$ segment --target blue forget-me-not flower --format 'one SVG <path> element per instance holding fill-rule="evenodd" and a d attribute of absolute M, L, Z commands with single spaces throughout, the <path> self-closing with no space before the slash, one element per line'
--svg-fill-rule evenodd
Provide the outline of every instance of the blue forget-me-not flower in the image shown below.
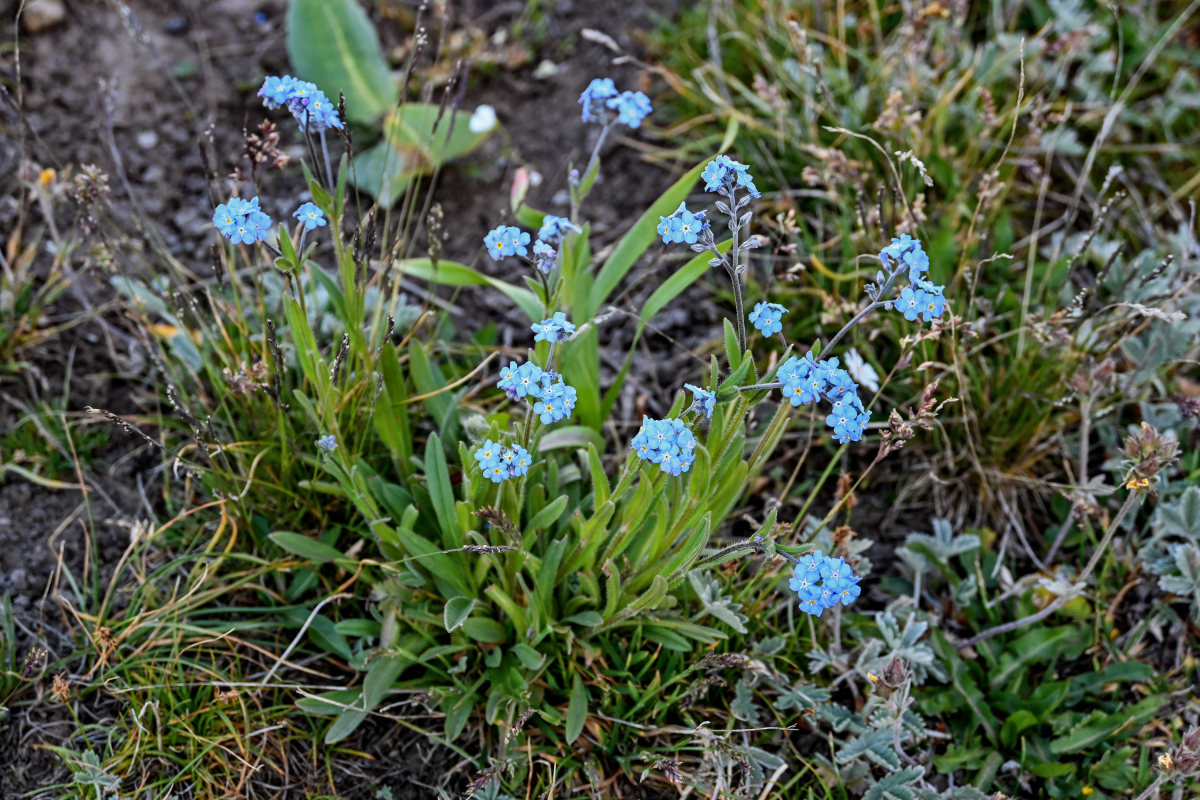
<path fill-rule="evenodd" d="M 526 256 L 528 252 L 526 245 L 530 244 L 531 235 L 513 226 L 507 226 L 501 225 L 491 231 L 485 236 L 484 243 L 493 259 L 498 260 L 503 257 L 515 255 Z"/>
<path fill-rule="evenodd" d="M 631 446 L 639 458 L 659 465 L 661 471 L 676 476 L 688 471 L 694 462 L 695 449 L 697 445 L 695 437 L 680 419 L 653 420 L 648 417 L 644 417 L 642 426 L 631 441 Z"/>
<path fill-rule="evenodd" d="M 788 313 L 788 309 L 780 304 L 759 302 L 748 316 L 749 322 L 765 336 L 769 337 L 782 331 L 781 319 L 784 314 Z"/>
<path fill-rule="evenodd" d="M 583 122 L 604 122 L 606 116 L 604 110 L 609 99 L 616 97 L 618 93 L 611 78 L 598 78 L 591 81 L 580 97 L 579 102 L 583 107 L 581 116 Z"/>
<path fill-rule="evenodd" d="M 259 241 L 265 241 L 272 222 L 269 216 L 260 210 L 259 198 L 256 196 L 249 201 L 239 198 L 232 198 L 225 203 L 218 205 L 214 212 L 213 223 L 221 233 L 235 244 L 252 244 Z"/>
<path fill-rule="evenodd" d="M 705 189 L 710 192 L 728 191 L 738 187 L 745 188 L 751 196 L 757 198 L 761 196 L 755 185 L 746 165 L 731 159 L 724 155 L 719 155 L 714 161 L 710 162 L 703 171 L 701 177 L 705 182 Z"/>
<path fill-rule="evenodd" d="M 344 126 L 337 112 L 335 104 L 313 83 L 300 80 L 289 75 L 267 77 L 258 93 L 265 106 L 273 109 L 285 105 L 302 127 L 319 131 L 328 128 L 342 129 Z"/>
<path fill-rule="evenodd" d="M 557 312 L 550 318 L 534 324 L 530 327 L 535 333 L 535 342 L 540 341 L 557 342 L 569 339 L 574 333 L 577 327 L 567 320 L 564 312 Z"/>
<path fill-rule="evenodd" d="M 906 270 L 910 285 L 901 290 L 898 298 L 891 303 L 909 321 L 920 319 L 925 322 L 941 317 L 945 310 L 944 286 L 935 284 L 926 278 L 930 262 L 919 241 L 904 233 L 881 250 L 879 256 L 885 270 L 893 269 L 892 261 L 898 262 L 898 267 Z"/>
<path fill-rule="evenodd" d="M 302 205 L 293 213 L 293 217 L 303 223 L 306 230 L 311 231 L 317 227 L 321 227 L 327 224 L 323 211 L 315 204 L 311 202 L 307 202 Z"/>
<path fill-rule="evenodd" d="M 337 449 L 337 444 L 336 437 L 330 433 L 317 439 L 316 446 L 324 453 L 329 453 Z"/>
<path fill-rule="evenodd" d="M 790 588 L 798 594 L 801 610 L 818 617 L 825 609 L 841 604 L 848 605 L 860 594 L 860 577 L 856 576 L 844 559 L 825 556 L 819 551 L 803 556 L 794 567 L 794 575 L 789 582 Z"/>
<path fill-rule="evenodd" d="M 705 212 L 701 211 L 694 214 L 686 209 L 685 203 L 681 203 L 678 209 L 669 216 L 660 218 L 660 222 L 657 228 L 657 232 L 662 238 L 664 244 L 679 243 L 694 244 L 698 241 L 699 234 L 709 226 Z"/>
<path fill-rule="evenodd" d="M 537 235 L 538 239 L 550 245 L 558 245 L 569 231 L 580 232 L 580 228 L 565 217 L 550 215 L 545 215 Z"/>
<path fill-rule="evenodd" d="M 636 92 L 624 91 L 617 96 L 609 98 L 607 102 L 607 107 L 618 110 L 618 122 L 634 129 L 639 128 L 642 120 L 652 112 L 652 106 L 648 97 L 640 91 Z"/>

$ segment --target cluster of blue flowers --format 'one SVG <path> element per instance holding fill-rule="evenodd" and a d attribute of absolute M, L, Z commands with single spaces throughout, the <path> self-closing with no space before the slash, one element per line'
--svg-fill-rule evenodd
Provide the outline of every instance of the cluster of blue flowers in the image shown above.
<path fill-rule="evenodd" d="M 769 337 L 782 331 L 782 316 L 788 312 L 787 308 L 779 304 L 759 302 L 747 317 L 753 326 L 761 332 L 763 336 Z"/>
<path fill-rule="evenodd" d="M 533 411 L 545 425 L 569 418 L 577 402 L 577 390 L 564 383 L 558 373 L 547 371 L 530 362 L 519 365 L 511 361 L 509 366 L 502 368 L 497 386 L 513 399 L 523 398 L 534 403 Z"/>
<path fill-rule="evenodd" d="M 235 244 L 250 244 L 266 240 L 272 221 L 270 217 L 260 210 L 258 195 L 248 201 L 235 197 L 218 206 L 214 212 L 213 223 L 218 230 Z"/>
<path fill-rule="evenodd" d="M 653 420 L 644 415 L 642 426 L 631 441 L 631 446 L 639 458 L 658 464 L 661 470 L 671 475 L 676 476 L 688 471 L 694 462 L 695 450 L 697 443 L 696 438 L 680 419 Z"/>
<path fill-rule="evenodd" d="M 546 215 L 532 246 L 533 258 L 528 258 L 531 235 L 514 226 L 500 225 L 488 233 L 483 240 L 490 256 L 496 260 L 509 256 L 525 257 L 538 271 L 548 275 L 553 269 L 556 263 L 557 253 L 553 246 L 560 244 L 568 232 L 580 232 L 581 228 L 573 223 L 568 218 L 550 215 Z"/>
<path fill-rule="evenodd" d="M 322 91 L 313 83 L 285 75 L 281 77 L 273 76 L 267 77 L 257 95 L 262 98 L 265 106 L 273 109 L 285 105 L 299 123 L 302 129 L 321 131 L 327 128 L 343 129 L 344 125 L 338 115 L 336 107 Z"/>
<path fill-rule="evenodd" d="M 944 286 L 933 284 L 926 277 L 930 262 L 919 241 L 905 234 L 898 238 L 893 238 L 891 243 L 878 254 L 886 271 L 892 269 L 891 263 L 893 259 L 906 269 L 910 285 L 901 290 L 899 299 L 892 301 L 893 306 L 903 314 L 907 320 L 914 321 L 918 319 L 928 322 L 941 316 L 945 309 Z"/>
<path fill-rule="evenodd" d="M 576 326 L 567 320 L 564 312 L 556 312 L 552 317 L 532 325 L 531 328 L 536 335 L 534 341 L 545 341 L 553 343 L 569 339 L 576 330 Z"/>
<path fill-rule="evenodd" d="M 583 106 L 581 115 L 583 123 L 591 122 L 608 123 L 606 109 L 614 109 L 618 112 L 617 122 L 624 124 L 631 128 L 638 128 L 644 118 L 652 112 L 652 106 L 648 97 L 642 92 L 618 92 L 611 78 L 593 79 L 580 97 L 579 102 Z"/>
<path fill-rule="evenodd" d="M 316 444 L 317 447 L 324 453 L 330 453 L 337 449 L 337 441 L 335 436 L 331 434 L 327 434 L 318 438 Z"/>
<path fill-rule="evenodd" d="M 306 230 L 310 231 L 318 227 L 322 227 L 327 225 L 327 221 L 322 210 L 315 204 L 311 202 L 306 202 L 295 211 L 292 216 L 304 224 Z"/>
<path fill-rule="evenodd" d="M 516 444 L 506 447 L 488 439 L 474 453 L 474 457 L 484 476 L 495 483 L 500 483 L 510 478 L 525 476 L 531 464 L 530 453 L 524 448 Z"/>
<path fill-rule="evenodd" d="M 701 232 L 709 228 L 709 223 L 706 219 L 706 212 L 702 211 L 694 214 L 686 209 L 685 203 L 681 203 L 678 209 L 667 217 L 660 217 L 660 222 L 657 228 L 657 232 L 662 238 L 664 244 L 678 243 L 695 244 Z"/>
<path fill-rule="evenodd" d="M 819 550 L 801 558 L 794 568 L 794 577 L 790 579 L 789 587 L 799 595 L 801 610 L 818 617 L 825 609 L 841 604 L 848 605 L 860 594 L 860 577 L 856 576 L 844 559 L 824 556 Z"/>
<path fill-rule="evenodd" d="M 761 196 L 757 189 L 746 165 L 731 159 L 724 155 L 718 155 L 716 159 L 708 164 L 700 176 L 705 182 L 705 190 L 711 192 L 727 192 L 736 187 L 745 188 L 753 198 L 757 198 Z"/>
<path fill-rule="evenodd" d="M 548 245 L 556 245 L 560 243 L 568 232 L 581 232 L 581 228 L 565 217 L 550 215 L 545 215 L 537 235 L 537 239 Z"/>
<path fill-rule="evenodd" d="M 528 252 L 527 246 L 530 242 L 530 235 L 513 226 L 505 226 L 501 225 L 489 232 L 485 237 L 484 242 L 492 258 L 497 260 L 503 257 L 515 255 L 526 256 Z"/>
<path fill-rule="evenodd" d="M 783 384 L 782 392 L 794 407 L 814 402 L 824 398 L 831 403 L 832 409 L 825 422 L 834 430 L 834 438 L 841 443 L 861 440 L 869 418 L 869 412 L 865 411 L 857 393 L 857 385 L 846 370 L 840 368 L 836 358 L 818 361 L 814 359 L 810 350 L 803 358 L 793 357 L 784 362 L 777 371 L 777 379 Z"/>
<path fill-rule="evenodd" d="M 714 393 L 690 384 L 685 384 L 685 388 L 693 393 L 694 399 L 689 411 L 694 409 L 699 411 L 704 414 L 706 418 L 711 419 L 714 411 L 716 398 Z"/>

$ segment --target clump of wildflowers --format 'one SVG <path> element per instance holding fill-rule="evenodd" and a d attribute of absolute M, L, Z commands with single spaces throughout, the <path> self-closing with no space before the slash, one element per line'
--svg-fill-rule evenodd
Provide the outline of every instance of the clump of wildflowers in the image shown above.
<path fill-rule="evenodd" d="M 530 242 L 531 236 L 514 226 L 507 226 L 501 225 L 492 230 L 485 236 L 484 243 L 493 259 L 498 260 L 503 257 L 516 255 L 525 256 L 528 252 L 527 246 Z"/>
<path fill-rule="evenodd" d="M 860 577 L 855 575 L 844 559 L 824 556 L 819 550 L 801 558 L 794 566 L 794 577 L 790 579 L 789 586 L 799 597 L 801 610 L 818 617 L 825 609 L 841 604 L 848 605 L 860 594 Z"/>
<path fill-rule="evenodd" d="M 232 198 L 225 203 L 218 205 L 214 212 L 213 223 L 218 230 L 235 244 L 252 244 L 259 241 L 265 241 L 272 222 L 271 218 L 260 210 L 258 195 L 248 201 L 240 198 Z"/>
<path fill-rule="evenodd" d="M 677 243 L 695 244 L 701 232 L 708 228 L 709 224 L 705 218 L 706 214 L 703 210 L 694 214 L 686 209 L 686 205 L 682 202 L 678 209 L 667 217 L 660 217 L 660 222 L 657 228 L 657 232 L 662 238 L 664 244 Z"/>
<path fill-rule="evenodd" d="M 784 314 L 788 313 L 788 309 L 780 304 L 759 302 L 747 317 L 753 326 L 761 332 L 763 336 L 769 337 L 782 331 L 781 319 Z"/>
<path fill-rule="evenodd" d="M 306 230 L 310 231 L 318 227 L 322 227 L 328 224 L 322 209 L 312 202 L 306 202 L 295 211 L 292 216 L 304 224 Z"/>
<path fill-rule="evenodd" d="M 930 262 L 919 241 L 906 234 L 894 239 L 880 252 L 879 256 L 885 270 L 893 269 L 892 260 L 897 262 L 895 269 L 906 271 L 910 285 L 902 289 L 897 300 L 892 301 L 895 308 L 903 314 L 907 320 L 914 321 L 918 319 L 928 322 L 941 316 L 945 309 L 944 286 L 935 284 L 926 279 Z"/>
<path fill-rule="evenodd" d="M 631 446 L 639 458 L 658 464 L 661 470 L 671 475 L 676 476 L 688 471 L 694 462 L 694 455 L 697 444 L 695 437 L 680 419 L 653 420 L 648 417 L 644 417 L 642 426 L 631 441 Z"/>
<path fill-rule="evenodd" d="M 554 343 L 568 339 L 575 333 L 576 326 L 567 320 L 563 312 L 556 312 L 551 318 L 535 323 L 531 327 L 535 334 L 534 341 L 546 341 Z"/>
<path fill-rule="evenodd" d="M 503 446 L 489 439 L 484 441 L 474 453 L 474 457 L 484 476 L 495 483 L 500 483 L 510 478 L 524 476 L 528 471 L 531 461 L 530 453 L 520 445 Z"/>
<path fill-rule="evenodd" d="M 273 109 L 285 105 L 300 124 L 301 128 L 321 131 L 327 128 L 345 128 L 335 106 L 325 94 L 313 83 L 300 80 L 289 75 L 267 77 L 257 95 L 262 98 L 265 106 Z"/>
<path fill-rule="evenodd" d="M 639 127 L 643 119 L 652 112 L 652 103 L 644 93 L 627 91 L 618 92 L 611 78 L 598 78 L 591 81 L 580 97 L 579 102 L 582 106 L 581 118 L 584 123 L 595 122 L 603 124 L 610 124 L 606 109 L 615 109 L 618 113 L 616 122 L 635 128 Z"/>

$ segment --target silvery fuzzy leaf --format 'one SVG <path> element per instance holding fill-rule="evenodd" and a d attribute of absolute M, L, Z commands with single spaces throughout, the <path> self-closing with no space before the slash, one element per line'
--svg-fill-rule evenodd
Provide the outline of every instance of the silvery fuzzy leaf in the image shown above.
<path fill-rule="evenodd" d="M 738 680 L 735 689 L 735 697 L 730 706 L 730 710 L 735 718 L 752 725 L 758 725 L 761 720 L 761 712 L 756 703 L 752 687 L 744 680 Z"/>

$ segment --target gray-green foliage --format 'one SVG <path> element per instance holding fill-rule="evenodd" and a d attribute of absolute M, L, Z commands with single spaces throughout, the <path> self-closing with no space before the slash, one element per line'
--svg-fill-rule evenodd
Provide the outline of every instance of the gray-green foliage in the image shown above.
<path fill-rule="evenodd" d="M 1153 524 L 1154 534 L 1142 554 L 1148 568 L 1159 577 L 1158 585 L 1160 589 L 1190 604 L 1189 615 L 1194 618 L 1200 614 L 1200 487 L 1190 486 L 1174 502 L 1162 504 L 1157 511 Z"/>

